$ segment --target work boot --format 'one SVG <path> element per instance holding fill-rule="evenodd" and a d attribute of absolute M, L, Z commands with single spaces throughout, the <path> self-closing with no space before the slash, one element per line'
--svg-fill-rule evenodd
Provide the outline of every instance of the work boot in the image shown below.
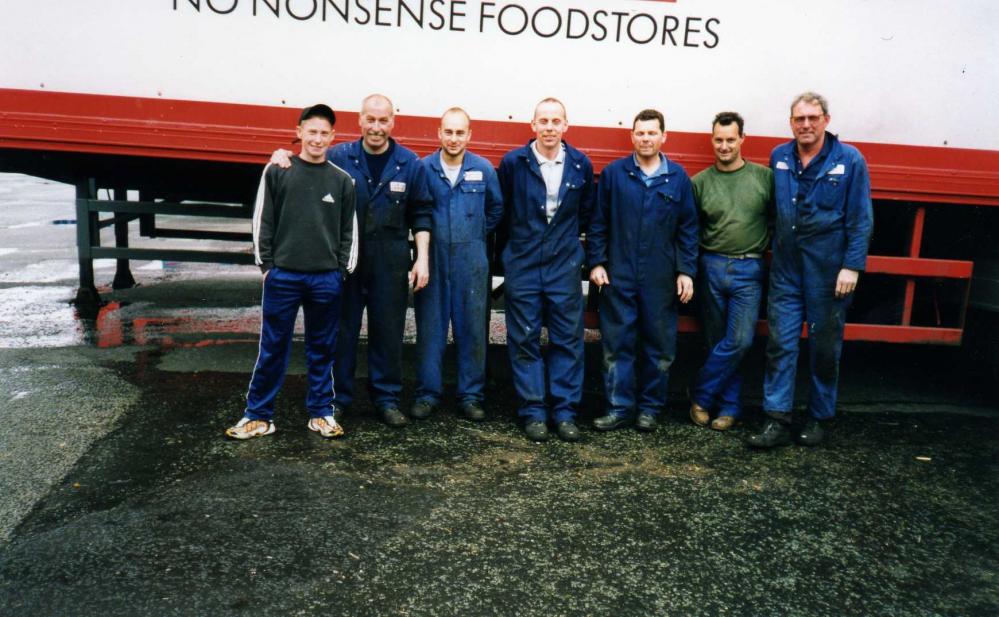
<path fill-rule="evenodd" d="M 637 417 L 635 423 L 635 428 L 640 431 L 645 432 L 654 432 L 657 427 L 657 421 L 656 416 L 650 413 L 640 413 Z"/>
<path fill-rule="evenodd" d="M 707 426 L 710 420 L 710 415 L 707 409 L 704 408 L 692 401 L 691 404 L 689 414 L 693 423 L 699 426 Z"/>
<path fill-rule="evenodd" d="M 563 441 L 576 442 L 580 440 L 580 432 L 574 421 L 564 421 L 557 424 L 557 434 Z"/>
<path fill-rule="evenodd" d="M 546 423 L 542 421 L 530 421 L 525 424 L 524 429 L 525 434 L 531 441 L 538 442 L 548 441 L 549 433 Z"/>
<path fill-rule="evenodd" d="M 410 417 L 420 420 L 428 418 L 434 410 L 434 404 L 427 400 L 417 400 L 412 406 L 409 413 Z"/>
<path fill-rule="evenodd" d="M 795 434 L 795 441 L 800 445 L 809 447 L 818 445 L 824 441 L 825 437 L 825 433 L 819 421 L 813 418 L 809 418 Z"/>
<path fill-rule="evenodd" d="M 791 434 L 787 423 L 768 417 L 764 423 L 762 428 L 759 432 L 749 435 L 746 442 L 750 447 L 764 449 L 768 449 L 791 444 Z"/>
<path fill-rule="evenodd" d="M 402 427 L 407 425 L 409 421 L 407 417 L 395 406 L 383 408 L 381 411 L 381 415 L 383 420 L 388 426 L 396 428 Z"/>
<path fill-rule="evenodd" d="M 718 431 L 725 431 L 731 428 L 735 422 L 735 416 L 725 415 L 723 416 L 719 416 L 712 421 L 710 425 L 711 429 Z"/>
<path fill-rule="evenodd" d="M 463 413 L 466 419 L 477 422 L 484 420 L 486 416 L 486 413 L 481 403 L 477 401 L 473 401 L 467 403 L 462 406 Z"/>
<path fill-rule="evenodd" d="M 593 424 L 594 428 L 599 431 L 609 431 L 628 426 L 632 423 L 632 419 L 626 415 L 611 413 L 605 415 L 594 419 Z"/>

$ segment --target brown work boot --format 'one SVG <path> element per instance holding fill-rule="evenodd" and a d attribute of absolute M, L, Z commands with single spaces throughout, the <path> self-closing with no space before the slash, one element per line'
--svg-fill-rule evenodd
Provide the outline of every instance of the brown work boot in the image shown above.
<path fill-rule="evenodd" d="M 712 421 L 710 426 L 712 430 L 725 431 L 731 428 L 735 422 L 735 417 L 726 415 L 724 416 L 719 416 Z"/>
<path fill-rule="evenodd" d="M 708 411 L 694 402 L 691 402 L 690 410 L 689 414 L 692 421 L 699 426 L 707 426 L 710 420 L 710 416 Z"/>

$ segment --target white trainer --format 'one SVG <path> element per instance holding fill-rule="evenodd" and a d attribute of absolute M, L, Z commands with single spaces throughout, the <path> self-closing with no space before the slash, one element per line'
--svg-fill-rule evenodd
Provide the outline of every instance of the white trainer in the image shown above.
<path fill-rule="evenodd" d="M 344 430 L 335 419 L 333 415 L 329 415 L 322 417 L 314 417 L 309 420 L 308 427 L 310 431 L 318 432 L 323 438 L 335 438 L 344 435 Z"/>
<path fill-rule="evenodd" d="M 244 417 L 235 425 L 226 429 L 225 435 L 230 438 L 240 440 L 246 440 L 254 438 L 273 434 L 276 430 L 275 425 L 271 422 L 263 420 L 255 420 Z"/>

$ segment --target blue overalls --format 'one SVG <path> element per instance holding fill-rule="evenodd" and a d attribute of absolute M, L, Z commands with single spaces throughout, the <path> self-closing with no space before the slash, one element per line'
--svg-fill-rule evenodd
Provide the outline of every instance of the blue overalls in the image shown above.
<path fill-rule="evenodd" d="M 328 159 L 355 179 L 357 221 L 360 245 L 358 265 L 344 285 L 340 335 L 336 349 L 334 371 L 335 385 L 334 404 L 341 408 L 349 407 L 355 398 L 354 379 L 357 360 L 357 347 L 363 311 L 368 310 L 368 375 L 372 401 L 378 411 L 398 406 L 401 389 L 401 358 L 408 294 L 408 276 L 412 263 L 408 232 L 431 230 L 431 197 L 427 184 L 425 171 L 418 157 L 411 151 L 396 143 L 379 181 L 374 181 L 370 176 L 361 145 L 359 141 L 338 144 L 328 152 Z"/>
<path fill-rule="evenodd" d="M 630 417 L 636 412 L 657 415 L 666 403 L 669 369 L 675 357 L 677 330 L 677 274 L 695 276 L 698 248 L 698 221 L 691 181 L 682 167 L 660 155 L 667 171 L 653 175 L 647 187 L 633 154 L 609 164 L 602 172 L 598 183 L 597 202 L 587 235 L 589 267 L 604 265 L 611 283 L 600 290 L 600 321 L 604 363 L 605 392 L 608 414 Z"/>
<path fill-rule="evenodd" d="M 422 159 L 433 201 L 430 261 L 430 280 L 427 287 L 415 294 L 418 358 L 416 400 L 438 405 L 442 395 L 442 362 L 447 340 L 449 322 L 452 326 L 456 348 L 458 376 L 456 393 L 459 406 L 483 401 L 484 395 L 490 277 L 486 241 L 487 234 L 494 230 L 503 217 L 503 203 L 496 171 L 486 159 L 466 151 L 456 183 L 453 187 L 443 170 L 439 150 Z"/>
<path fill-rule="evenodd" d="M 592 163 L 581 151 L 563 143 L 566 155 L 558 198 L 558 207 L 551 221 L 546 217 L 546 186 L 530 144 L 507 153 L 500 163 L 499 177 L 504 196 L 508 238 L 502 254 L 505 277 L 505 295 L 507 338 L 515 388 L 521 400 L 519 414 L 525 422 L 547 421 L 546 380 L 555 423 L 573 421 L 581 398 L 584 372 L 583 359 L 583 306 L 581 275 L 584 255 L 579 238 L 591 211 L 594 195 Z M 540 336 L 543 325 L 548 327 L 549 348 L 545 357 L 541 355 Z"/>
<path fill-rule="evenodd" d="M 808 412 L 815 419 L 826 419 L 835 416 L 839 363 L 846 312 L 852 297 L 835 298 L 836 279 L 841 268 L 864 271 L 873 222 L 869 175 L 865 160 L 856 148 L 842 143 L 827 131 L 822 152 L 806 168 L 802 168 L 794 141 L 778 146 L 772 153 L 770 161 L 775 180 L 776 224 L 773 243 L 768 307 L 769 337 L 767 349 L 768 366 L 764 386 L 764 411 L 777 417 L 792 412 L 796 369 L 802 323 L 807 324 L 811 389 Z"/>

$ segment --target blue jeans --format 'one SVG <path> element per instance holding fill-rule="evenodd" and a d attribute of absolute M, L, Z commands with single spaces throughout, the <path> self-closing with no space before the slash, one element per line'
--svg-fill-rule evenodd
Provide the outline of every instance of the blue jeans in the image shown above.
<path fill-rule="evenodd" d="M 288 362 L 295 322 L 300 306 L 303 310 L 308 384 L 306 406 L 311 418 L 331 415 L 334 388 L 333 367 L 340 312 L 342 277 L 339 271 L 299 272 L 272 267 L 263 281 L 262 318 L 259 351 L 247 395 L 246 417 L 257 420 L 270 420 L 274 413 L 274 401 L 283 382 Z"/>
<path fill-rule="evenodd" d="M 765 271 L 763 260 L 758 258 L 731 258 L 713 253 L 703 253 L 700 259 L 699 296 L 704 331 L 710 351 L 696 378 L 692 401 L 707 409 L 717 409 L 719 415 L 737 417 L 741 414 L 740 392 L 741 386 L 740 364 L 753 342 L 756 324 L 759 314 Z"/>

